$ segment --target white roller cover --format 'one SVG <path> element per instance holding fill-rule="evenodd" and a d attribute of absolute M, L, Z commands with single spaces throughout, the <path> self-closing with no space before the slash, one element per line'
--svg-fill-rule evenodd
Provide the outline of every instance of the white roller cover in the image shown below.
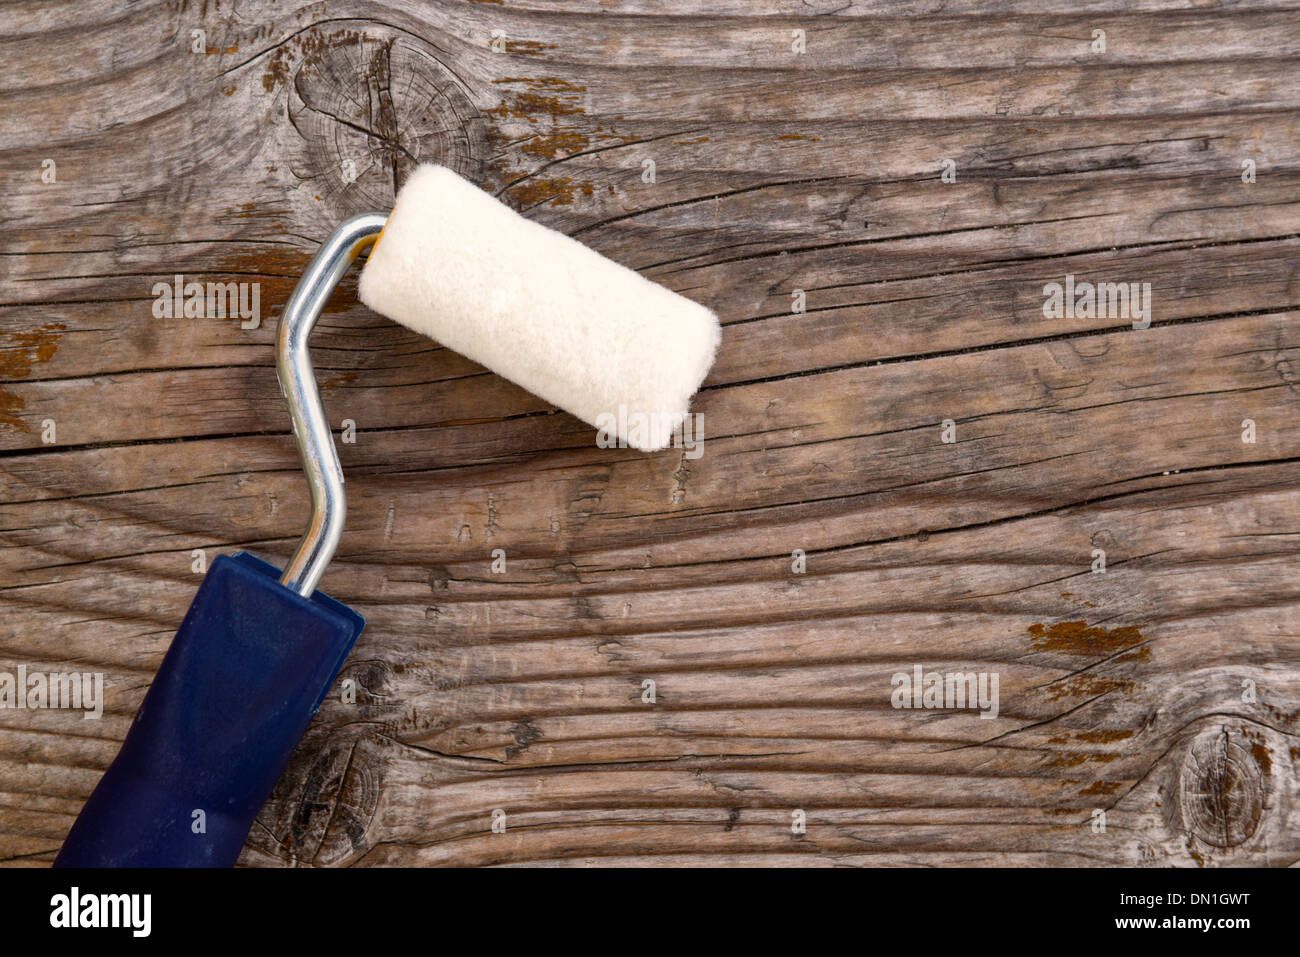
<path fill-rule="evenodd" d="M 398 193 L 394 209 L 360 276 L 360 299 L 372 309 L 472 359 L 592 425 L 615 431 L 630 445 L 648 452 L 667 447 L 712 363 L 721 333 L 714 312 L 645 278 L 557 231 L 527 220 L 473 184 L 440 165 L 419 166 Z"/>

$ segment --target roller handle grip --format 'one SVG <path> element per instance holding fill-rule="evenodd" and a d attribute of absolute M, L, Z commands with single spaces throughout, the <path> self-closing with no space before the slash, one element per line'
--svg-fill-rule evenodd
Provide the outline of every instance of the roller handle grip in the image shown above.
<path fill-rule="evenodd" d="M 121 749 L 95 789 L 69 833 L 55 862 L 55 867 L 220 867 L 234 865 L 252 824 L 329 689 L 365 622 L 357 613 L 319 592 L 308 599 L 278 584 L 276 568 L 243 552 L 214 560 L 134 720 Z"/>

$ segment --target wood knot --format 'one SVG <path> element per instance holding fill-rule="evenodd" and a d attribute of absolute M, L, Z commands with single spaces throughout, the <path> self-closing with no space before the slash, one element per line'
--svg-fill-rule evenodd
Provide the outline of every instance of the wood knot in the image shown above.
<path fill-rule="evenodd" d="M 458 77 L 439 60 L 436 49 L 418 38 L 367 22 L 362 29 L 309 30 L 297 44 L 302 57 L 290 74 L 281 67 L 288 89 L 287 111 L 290 124 L 300 139 L 294 146 L 293 174 L 323 202 L 336 222 L 360 212 L 391 209 L 397 190 L 418 163 L 439 163 L 476 182 L 481 181 L 487 152 L 484 122 Z"/>
<path fill-rule="evenodd" d="M 1249 738 L 1249 732 L 1239 728 L 1220 726 L 1207 730 L 1194 739 L 1185 756 L 1180 776 L 1180 802 L 1184 827 L 1202 841 L 1214 847 L 1229 848 L 1242 844 L 1255 834 L 1262 820 L 1267 774 L 1271 767 L 1267 746 Z"/>
<path fill-rule="evenodd" d="M 378 804 L 383 767 L 387 758 L 384 740 L 371 734 L 350 740 L 305 741 L 258 818 L 262 826 L 253 828 L 249 843 L 287 863 L 323 866 L 345 862 L 365 852 L 371 846 L 366 836 Z"/>

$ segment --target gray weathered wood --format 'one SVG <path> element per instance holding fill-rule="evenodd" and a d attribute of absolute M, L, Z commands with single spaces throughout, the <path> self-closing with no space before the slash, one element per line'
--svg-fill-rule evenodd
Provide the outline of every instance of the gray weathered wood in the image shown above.
<path fill-rule="evenodd" d="M 245 864 L 1294 864 L 1300 857 L 1300 574 L 1300 331 L 1300 85 L 1300 19 L 1286 3 L 1067 2 L 934 3 L 626 0 L 302 3 L 8 3 L 0 36 L 0 172 L 6 185 L 0 269 L 0 669 L 103 670 L 109 694 L 101 722 L 65 712 L 0 711 L 0 859 L 45 865 L 117 748 L 198 583 L 190 552 L 247 549 L 282 563 L 302 532 L 307 496 L 274 375 L 274 318 L 320 239 L 351 213 L 386 208 L 415 161 L 445 162 L 523 212 L 716 309 L 727 328 L 716 365 L 695 405 L 706 426 L 702 457 L 597 449 L 591 429 L 477 366 L 363 309 L 349 279 L 322 320 L 313 347 L 330 421 L 355 420 L 358 440 L 339 448 L 348 481 L 349 527 L 322 586 L 370 621 L 343 674 L 361 687 L 356 704 L 328 700 L 248 841 Z M 1043 285 L 1065 278 L 1151 283 L 1154 324 L 1141 331 L 1123 317 L 1045 318 Z M 913 669 L 998 673 L 1001 712 L 893 709 L 891 675 Z M 264 321 L 155 318 L 153 286 L 178 274 L 199 281 L 258 282 Z"/>

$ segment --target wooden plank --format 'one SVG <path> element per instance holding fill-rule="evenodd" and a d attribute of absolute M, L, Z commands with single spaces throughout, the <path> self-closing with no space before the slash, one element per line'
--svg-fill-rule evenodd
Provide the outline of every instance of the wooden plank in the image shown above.
<path fill-rule="evenodd" d="M 347 215 L 386 206 L 417 159 L 447 163 L 515 207 L 717 310 L 726 327 L 718 360 L 694 406 L 704 421 L 702 455 L 597 449 L 591 429 L 463 358 L 367 312 L 345 281 L 312 343 L 328 414 L 358 427 L 339 451 L 348 480 L 349 526 L 323 586 L 369 619 L 343 675 L 360 687 L 356 703 L 328 700 L 248 840 L 246 865 L 521 864 L 1295 864 L 1298 844 L 1300 397 L 1300 227 L 1295 12 L 1285 4 L 988 2 L 938 14 L 928 4 L 751 2 L 560 2 L 312 3 L 11 3 L 1 49 L 0 170 L 10 188 L 0 276 L 0 669 L 103 671 L 105 715 L 0 710 L 0 862 L 45 865 L 119 745 L 198 583 L 192 554 L 247 550 L 284 562 L 306 522 L 306 491 L 274 374 L 274 319 L 317 244 Z M 894 676 L 914 669 L 999 676 L 997 716 L 969 708 L 894 708 Z M 154 287 L 185 280 L 258 283 L 260 321 L 156 316 Z M 1150 328 L 1117 314 L 1048 316 L 1044 286 L 1077 281 L 1150 283 Z"/>

